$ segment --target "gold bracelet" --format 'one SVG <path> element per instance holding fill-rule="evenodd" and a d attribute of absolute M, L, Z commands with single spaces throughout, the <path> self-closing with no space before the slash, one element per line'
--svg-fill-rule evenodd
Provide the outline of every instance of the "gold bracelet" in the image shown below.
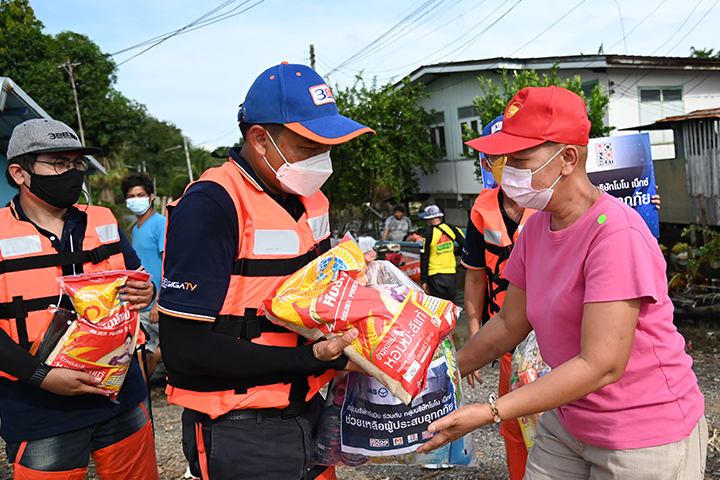
<path fill-rule="evenodd" d="M 491 394 L 488 399 L 490 406 L 492 416 L 495 423 L 500 424 L 503 422 L 500 416 L 496 406 L 497 397 L 493 394 Z"/>

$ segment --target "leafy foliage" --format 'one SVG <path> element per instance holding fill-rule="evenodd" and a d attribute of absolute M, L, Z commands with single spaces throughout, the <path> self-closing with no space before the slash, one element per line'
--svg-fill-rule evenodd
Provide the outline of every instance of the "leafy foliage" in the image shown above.
<path fill-rule="evenodd" d="M 691 58 L 708 59 L 720 59 L 720 51 L 715 52 L 715 49 L 712 48 L 708 49 L 697 49 L 691 46 L 690 49 L 691 53 L 690 56 Z"/>
<path fill-rule="evenodd" d="M 375 79 L 369 86 L 359 74 L 353 86 L 342 89 L 336 88 L 336 100 L 340 113 L 375 130 L 375 136 L 363 135 L 344 144 L 333 147 L 332 153 L 334 173 L 322 189 L 330 199 L 331 205 L 336 210 L 362 205 L 369 201 L 373 205 L 392 196 L 399 202 L 411 196 L 419 188 L 415 173 L 418 169 L 426 173 L 433 170 L 442 153 L 438 147 L 430 143 L 428 128 L 433 116 L 417 104 L 417 99 L 425 95 L 423 85 L 411 85 L 409 81 L 404 81 L 398 88 L 390 83 L 378 87 Z"/>
<path fill-rule="evenodd" d="M 567 80 L 561 79 L 558 75 L 559 66 L 556 64 L 550 69 L 550 73 L 541 76 L 534 70 L 525 70 L 509 72 L 505 69 L 502 70 L 499 84 L 493 83 L 492 79 L 482 76 L 478 78 L 483 95 L 475 98 L 474 103 L 481 120 L 481 125 L 487 125 L 496 117 L 503 114 L 507 105 L 517 92 L 526 87 L 546 87 L 552 85 L 565 88 L 581 96 L 588 106 L 588 117 L 591 122 L 590 138 L 607 136 L 614 128 L 604 124 L 604 118 L 608 110 L 609 98 L 600 86 L 595 86 L 588 99 L 583 91 L 581 77 L 577 75 Z M 463 133 L 463 142 L 479 137 L 481 133 L 471 130 L 466 127 Z M 482 169 L 477 154 L 472 152 L 466 156 L 475 160 L 476 176 L 480 178 Z"/>
<path fill-rule="evenodd" d="M 95 175 L 92 179 L 94 200 L 110 204 L 121 199 L 119 182 L 130 169 L 144 168 L 157 181 L 158 196 L 179 196 L 188 182 L 186 163 L 182 150 L 169 152 L 163 150 L 182 143 L 183 137 L 180 129 L 168 122 L 158 120 L 149 114 L 144 106 L 126 97 L 113 87 L 117 82 L 115 62 L 85 35 L 65 30 L 55 36 L 44 34 L 42 22 L 36 18 L 28 0 L 0 0 L 0 76 L 10 77 L 53 117 L 79 130 L 70 77 L 60 65 L 67 62 L 80 64 L 72 67 L 86 144 L 103 148 L 104 154 L 100 159 L 108 171 L 108 176 Z M 190 147 L 191 161 L 196 179 L 210 159 L 208 152 Z"/>

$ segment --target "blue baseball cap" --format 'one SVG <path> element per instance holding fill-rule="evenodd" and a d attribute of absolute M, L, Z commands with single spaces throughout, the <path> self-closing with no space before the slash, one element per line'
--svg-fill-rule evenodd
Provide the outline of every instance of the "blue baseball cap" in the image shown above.
<path fill-rule="evenodd" d="M 238 122 L 256 124 L 270 123 L 281 124 L 299 135 L 322 144 L 335 145 L 343 143 L 365 133 L 375 134 L 374 130 L 339 114 L 333 93 L 322 77 L 308 66 L 283 62 L 268 69 L 258 76 L 250 88 L 238 113 Z"/>
<path fill-rule="evenodd" d="M 498 132 L 502 130 L 503 120 L 503 115 L 499 115 L 483 129 L 482 136 L 479 138 L 485 137 Z M 477 150 L 476 144 L 478 139 L 474 139 L 464 143 Z M 479 152 L 481 157 L 485 156 L 484 152 Z"/>

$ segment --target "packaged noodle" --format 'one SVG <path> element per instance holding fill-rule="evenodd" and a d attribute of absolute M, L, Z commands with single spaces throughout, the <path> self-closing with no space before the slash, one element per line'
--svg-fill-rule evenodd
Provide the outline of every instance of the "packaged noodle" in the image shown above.
<path fill-rule="evenodd" d="M 516 348 L 512 357 L 511 366 L 510 391 L 513 391 L 532 382 L 552 369 L 542 360 L 537 342 L 535 332 L 531 331 L 525 339 Z M 528 449 L 534 446 L 537 429 L 537 424 L 540 414 L 533 414 L 518 418 L 525 443 Z"/>
<path fill-rule="evenodd" d="M 341 243 L 316 259 L 290 277 L 278 290 L 275 296 L 265 300 L 263 304 L 266 316 L 272 321 L 292 329 L 307 338 L 317 339 L 324 336 L 330 338 L 354 327 L 360 331 L 360 335 L 344 352 L 349 358 L 375 377 L 406 405 L 425 387 L 426 372 L 438 345 L 451 331 L 461 310 L 451 302 L 433 297 L 412 289 L 401 283 L 378 285 L 367 285 L 363 253 L 351 238 L 347 237 Z"/>
<path fill-rule="evenodd" d="M 132 358 L 139 329 L 139 312 L 130 309 L 130 303 L 121 299 L 117 290 L 126 284 L 128 280 L 149 281 L 150 275 L 144 272 L 119 270 L 62 277 L 57 279 L 64 293 L 71 298 L 77 315 L 48 357 L 46 362 L 52 366 L 84 371 L 95 376 L 100 380 L 98 386 L 110 392 L 110 398 L 114 400 L 118 395 Z"/>

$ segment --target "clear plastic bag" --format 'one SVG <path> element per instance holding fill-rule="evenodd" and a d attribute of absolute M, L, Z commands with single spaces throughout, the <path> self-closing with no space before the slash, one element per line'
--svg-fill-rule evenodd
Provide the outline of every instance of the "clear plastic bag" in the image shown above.
<path fill-rule="evenodd" d="M 525 339 L 516 348 L 512 357 L 511 366 L 510 391 L 513 391 L 521 387 L 530 383 L 551 370 L 551 369 L 542 359 L 537 342 L 535 332 L 531 331 Z M 537 428 L 537 423 L 541 414 L 539 413 L 518 418 L 525 443 L 528 449 L 534 445 Z"/>
<path fill-rule="evenodd" d="M 428 370 L 427 387 L 407 406 L 374 379 L 357 373 L 339 372 L 331 384 L 319 427 L 314 462 L 323 465 L 335 465 L 358 466 L 369 463 L 413 465 L 422 464 L 440 464 L 472 466 L 476 465 L 474 446 L 471 433 L 428 454 L 418 454 L 415 450 L 433 436 L 426 431 L 430 423 L 458 408 L 465 405 L 456 360 L 456 351 L 451 339 L 447 337 L 438 347 Z"/>
<path fill-rule="evenodd" d="M 307 338 L 332 338 L 352 328 L 359 329 L 360 335 L 343 351 L 351 360 L 380 381 L 407 405 L 424 388 L 426 372 L 435 350 L 443 338 L 451 333 L 461 309 L 451 302 L 427 295 L 399 269 L 388 262 L 372 262 L 366 267 L 362 251 L 351 238 L 346 237 L 342 242 L 295 273 L 282 284 L 274 295 L 263 302 L 263 312 L 270 320 L 293 330 Z"/>

